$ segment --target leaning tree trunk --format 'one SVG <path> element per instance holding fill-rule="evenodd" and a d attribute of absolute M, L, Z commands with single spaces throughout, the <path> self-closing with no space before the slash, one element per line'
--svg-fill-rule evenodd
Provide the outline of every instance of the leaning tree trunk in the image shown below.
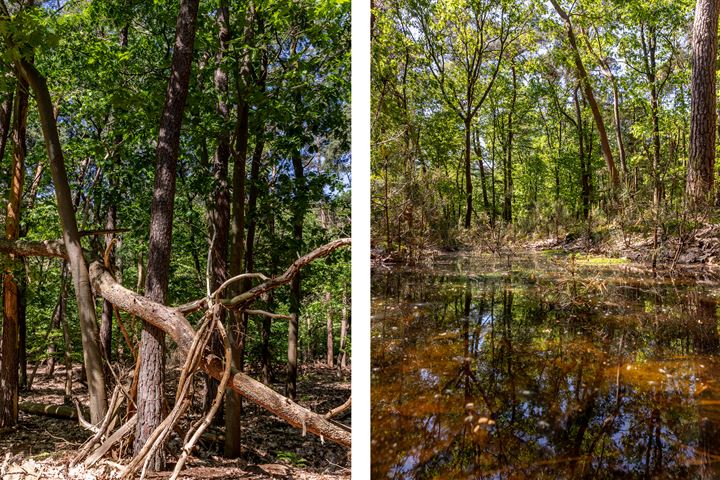
<path fill-rule="evenodd" d="M 151 213 L 147 273 L 145 291 L 148 298 L 163 305 L 166 301 L 172 238 L 172 224 L 174 209 L 175 181 L 180 142 L 181 125 L 187 97 L 191 70 L 199 0 L 181 0 L 177 20 L 170 79 L 168 84 L 163 112 L 161 117 L 156 155 L 157 161 Z M 137 427 L 135 432 L 134 453 L 138 455 L 155 428 L 161 423 L 162 415 L 164 369 L 164 332 L 155 326 L 145 322 L 141 338 L 141 364 L 138 382 L 137 409 Z M 152 471 L 163 469 L 164 464 L 164 454 L 161 447 L 148 463 L 148 469 Z"/>
<path fill-rule="evenodd" d="M 691 109 L 690 144 L 686 184 L 687 200 L 690 208 L 695 208 L 706 204 L 710 197 L 714 184 L 715 142 L 716 130 L 716 74 L 718 15 L 720 11 L 720 0 L 698 0 L 696 4 L 691 43 L 692 55 L 691 66 Z"/>
<path fill-rule="evenodd" d="M 571 20 L 566 11 L 558 4 L 557 0 L 551 0 L 552 5 L 565 24 L 566 31 L 571 48 L 578 78 L 582 85 L 585 96 L 590 106 L 600 139 L 601 147 L 610 178 L 612 187 L 617 188 L 620 184 L 620 179 L 614 161 L 603 118 L 593 92 L 588 73 L 585 68 L 579 51 L 576 38 Z"/>
<path fill-rule="evenodd" d="M 41 127 L 45 142 L 63 234 L 63 238 L 68 258 L 69 267 L 76 295 L 83 348 L 83 355 L 88 381 L 90 416 L 93 423 L 99 423 L 105 414 L 107 406 L 102 358 L 99 343 L 99 335 L 95 315 L 94 299 L 91 291 L 88 270 L 83 253 L 69 186 L 51 98 L 45 79 L 32 64 L 22 60 L 16 63 L 18 69 L 26 80 L 35 94 Z"/>

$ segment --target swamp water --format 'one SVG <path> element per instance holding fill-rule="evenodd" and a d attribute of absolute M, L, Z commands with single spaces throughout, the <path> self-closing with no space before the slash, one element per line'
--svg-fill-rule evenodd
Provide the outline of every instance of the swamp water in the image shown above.
<path fill-rule="evenodd" d="M 634 266 L 540 254 L 512 260 L 512 266 L 489 257 L 440 257 L 429 266 L 373 270 L 372 285 L 372 478 L 720 478 L 720 344 L 716 298 L 720 298 L 720 285 L 709 281 L 656 279 Z"/>

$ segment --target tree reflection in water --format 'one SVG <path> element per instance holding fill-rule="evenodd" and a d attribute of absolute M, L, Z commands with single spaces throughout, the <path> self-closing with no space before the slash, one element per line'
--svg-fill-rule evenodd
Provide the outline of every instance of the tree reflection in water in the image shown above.
<path fill-rule="evenodd" d="M 517 267 L 511 274 L 466 275 L 453 263 L 432 270 L 373 272 L 372 478 L 651 478 L 720 478 L 720 401 L 717 305 L 708 293 L 690 282 L 651 280 L 618 267 L 573 271 L 572 286 L 561 268 L 536 263 Z"/>

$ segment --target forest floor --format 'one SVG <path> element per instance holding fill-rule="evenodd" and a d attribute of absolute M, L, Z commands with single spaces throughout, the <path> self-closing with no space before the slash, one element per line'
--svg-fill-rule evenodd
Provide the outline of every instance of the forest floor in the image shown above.
<path fill-rule="evenodd" d="M 590 234 L 560 234 L 556 236 L 529 236 L 517 235 L 510 232 L 470 231 L 460 239 L 458 248 L 448 251 L 438 248 L 430 248 L 413 251 L 411 256 L 406 250 L 390 252 L 378 247 L 372 250 L 371 261 L 374 266 L 410 263 L 422 263 L 440 254 L 456 252 L 477 253 L 490 253 L 503 257 L 511 257 L 531 252 L 539 252 L 555 254 L 576 254 L 591 255 L 594 261 L 601 263 L 603 258 L 612 263 L 632 262 L 652 269 L 653 259 L 657 269 L 692 276 L 711 276 L 720 278 L 720 224 L 704 223 L 691 230 L 681 233 L 671 233 L 658 230 L 657 243 L 653 232 L 643 232 L 625 233 L 616 226 L 598 228 Z"/>
<path fill-rule="evenodd" d="M 292 427 L 259 407 L 244 401 L 245 413 L 242 429 L 243 457 L 237 460 L 227 460 L 221 457 L 223 429 L 211 426 L 194 450 L 180 476 L 186 479 L 278 479 L 282 478 L 330 480 L 350 477 L 350 455 L 346 449 L 329 442 L 323 443 L 314 433 L 303 437 L 301 431 Z M 28 414 L 21 411 L 18 426 L 0 431 L 0 477 L 5 480 L 64 479 L 112 479 L 112 468 L 107 464 L 88 470 L 80 468 L 68 469 L 67 465 L 91 433 L 78 425 L 77 421 Z M 317 413 L 324 413 L 346 401 L 350 394 L 350 370 L 331 369 L 321 364 L 313 364 L 302 367 L 298 384 L 299 404 Z M 64 404 L 65 369 L 58 364 L 52 377 L 48 377 L 43 367 L 38 369 L 31 392 L 21 392 L 20 401 L 57 405 Z M 168 471 L 148 474 L 146 478 L 168 478 L 181 445 L 175 434 L 168 444 Z M 80 381 L 80 366 L 73 370 L 73 395 L 83 403 L 87 401 L 87 389 Z M 202 382 L 198 380 L 191 419 L 197 418 L 202 402 Z M 350 426 L 351 411 L 347 410 L 334 419 Z M 166 389 L 174 397 L 174 380 L 169 377 Z M 283 384 L 273 384 L 276 391 L 283 392 Z"/>
<path fill-rule="evenodd" d="M 590 235 L 568 235 L 540 240 L 519 242 L 510 248 L 524 250 L 555 250 L 568 253 L 583 253 L 627 260 L 639 263 L 652 264 L 653 258 L 658 267 L 674 269 L 679 268 L 685 271 L 720 267 L 720 225 L 712 224 L 705 224 L 682 234 L 671 234 L 658 231 L 657 242 L 653 233 L 633 234 L 624 234 L 618 229 L 606 229 Z"/>

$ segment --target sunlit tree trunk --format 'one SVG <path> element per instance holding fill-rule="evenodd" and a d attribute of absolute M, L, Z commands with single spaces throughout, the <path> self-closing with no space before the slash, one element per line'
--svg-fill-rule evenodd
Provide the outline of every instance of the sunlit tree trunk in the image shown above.
<path fill-rule="evenodd" d="M 145 293 L 148 298 L 159 303 L 166 303 L 171 247 L 177 162 L 179 153 L 181 127 L 188 91 L 192 62 L 199 0 L 181 0 L 177 20 L 170 79 L 168 85 L 160 124 L 156 155 L 155 183 L 151 209 L 147 272 Z M 134 453 L 138 454 L 155 428 L 161 423 L 163 412 L 162 402 L 164 397 L 164 333 L 156 327 L 144 322 L 141 338 L 141 364 L 138 383 L 137 408 L 137 427 L 135 431 Z M 164 468 L 164 452 L 159 448 L 147 465 L 150 472 Z"/>
<path fill-rule="evenodd" d="M 327 334 L 326 349 L 326 358 L 328 367 L 334 367 L 334 349 L 333 326 L 333 313 L 330 302 L 331 300 L 331 296 L 330 292 L 326 292 L 325 297 L 325 302 L 327 307 L 326 318 L 326 330 Z"/>
<path fill-rule="evenodd" d="M 686 186 L 687 200 L 691 209 L 704 205 L 710 198 L 714 184 L 714 172 L 716 140 L 716 82 L 718 17 L 720 10 L 720 0 L 698 0 L 696 4 L 691 41 L 691 99 L 690 144 Z"/>

